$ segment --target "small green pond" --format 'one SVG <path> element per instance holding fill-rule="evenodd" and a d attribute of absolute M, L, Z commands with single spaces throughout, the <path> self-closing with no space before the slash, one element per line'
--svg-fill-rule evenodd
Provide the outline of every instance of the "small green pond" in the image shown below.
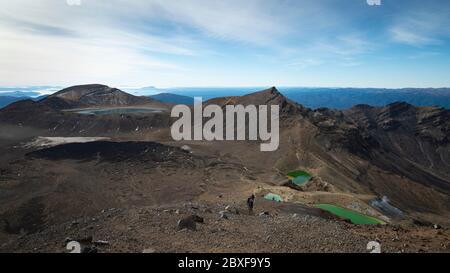
<path fill-rule="evenodd" d="M 374 217 L 369 216 L 347 209 L 333 205 L 329 204 L 318 204 L 314 207 L 319 208 L 325 210 L 342 218 L 350 220 L 353 224 L 362 225 L 373 225 L 382 224 L 382 225 L 386 224 L 385 222 Z"/>
<path fill-rule="evenodd" d="M 283 202 L 283 200 L 281 196 L 277 194 L 271 193 L 269 193 L 265 195 L 264 198 L 271 201 L 282 202 Z"/>
<path fill-rule="evenodd" d="M 292 182 L 296 185 L 298 186 L 306 184 L 310 180 L 312 176 L 308 173 L 306 171 L 298 170 L 296 171 L 290 172 L 286 175 L 291 178 L 292 178 Z"/>

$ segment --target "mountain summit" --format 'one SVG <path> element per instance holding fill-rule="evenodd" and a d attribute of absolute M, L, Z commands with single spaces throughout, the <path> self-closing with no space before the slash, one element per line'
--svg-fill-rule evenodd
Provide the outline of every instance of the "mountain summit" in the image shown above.
<path fill-rule="evenodd" d="M 73 86 L 59 91 L 47 98 L 49 99 L 58 98 L 68 102 L 73 102 L 82 106 L 126 106 L 144 104 L 154 101 L 148 98 L 134 96 L 116 88 L 112 88 L 105 85 L 95 84 L 91 84 L 89 85 L 83 85 Z"/>

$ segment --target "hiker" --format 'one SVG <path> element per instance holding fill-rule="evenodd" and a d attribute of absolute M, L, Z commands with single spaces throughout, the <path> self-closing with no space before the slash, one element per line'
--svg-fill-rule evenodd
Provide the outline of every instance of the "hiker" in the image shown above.
<path fill-rule="evenodd" d="M 254 204 L 255 196 L 253 193 L 247 200 L 247 205 L 249 210 L 249 214 L 252 214 L 253 212 L 253 208 Z"/>

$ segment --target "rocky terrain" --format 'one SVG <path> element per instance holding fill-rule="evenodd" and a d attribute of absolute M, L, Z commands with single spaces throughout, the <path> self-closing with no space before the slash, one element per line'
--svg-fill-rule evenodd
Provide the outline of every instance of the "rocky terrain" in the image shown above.
<path fill-rule="evenodd" d="M 449 110 L 435 107 L 417 107 L 404 103 L 396 103 L 381 107 L 359 105 L 344 111 L 325 109 L 311 110 L 287 99 L 274 88 L 240 97 L 215 98 L 204 103 L 224 106 L 228 104 L 275 104 L 280 106 L 280 147 L 276 152 L 265 153 L 259 152 L 259 142 L 217 142 L 173 141 L 170 136 L 170 105 L 147 98 L 133 96 L 119 90 L 100 85 L 87 85 L 68 88 L 37 102 L 21 101 L 0 110 L 0 220 L 0 252 L 67 252 L 65 245 L 70 240 L 82 241 L 85 251 L 112 252 L 305 252 L 367 252 L 368 241 L 379 241 L 384 252 L 449 252 L 450 182 Z M 321 203 L 333 204 L 385 220 L 387 226 L 365 226 L 354 225 L 314 206 Z M 76 109 L 116 107 L 121 109 L 136 106 L 161 110 L 150 113 L 113 113 L 102 115 L 86 115 L 78 113 Z M 300 187 L 288 186 L 286 173 L 300 169 L 308 171 L 313 177 L 309 183 Z M 250 215 L 244 202 L 250 194 L 256 194 L 255 212 Z M 270 192 L 284 197 L 282 203 L 264 200 L 264 195 Z M 392 211 L 401 213 L 393 214 L 373 204 L 382 199 Z M 54 145 L 36 145 L 44 140 L 59 140 Z"/>
<path fill-rule="evenodd" d="M 212 203 L 189 203 L 167 206 L 140 207 L 125 209 L 112 208 L 104 209 L 90 217 L 82 217 L 50 227 L 30 235 L 15 235 L 11 241 L 3 244 L 2 251 L 25 252 L 68 252 L 65 245 L 72 240 L 81 243 L 84 252 L 133 252 L 137 253 L 172 252 L 248 252 L 303 253 L 331 252 L 335 253 L 368 252 L 367 247 L 368 242 L 375 241 L 380 243 L 382 252 L 402 253 L 435 252 L 450 252 L 450 233 L 448 229 L 433 229 L 411 225 L 407 226 L 357 226 L 334 219 L 325 218 L 302 212 L 301 208 L 274 207 L 262 199 L 253 215 L 249 215 L 244 204 L 226 205 L 220 201 Z M 179 219 L 190 219 L 194 214 L 198 222 L 193 221 L 180 226 Z"/>

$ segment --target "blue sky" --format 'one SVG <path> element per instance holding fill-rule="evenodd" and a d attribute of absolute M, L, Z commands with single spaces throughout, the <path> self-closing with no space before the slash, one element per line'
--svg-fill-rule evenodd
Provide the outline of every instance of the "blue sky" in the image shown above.
<path fill-rule="evenodd" d="M 381 6 L 369 6 L 366 0 L 128 0 L 0 0 L 0 86 L 51 85 L 65 86 L 86 83 L 100 83 L 122 87 L 156 86 L 161 87 L 194 86 L 273 86 L 372 87 L 450 87 L 450 0 L 381 0 Z"/>

